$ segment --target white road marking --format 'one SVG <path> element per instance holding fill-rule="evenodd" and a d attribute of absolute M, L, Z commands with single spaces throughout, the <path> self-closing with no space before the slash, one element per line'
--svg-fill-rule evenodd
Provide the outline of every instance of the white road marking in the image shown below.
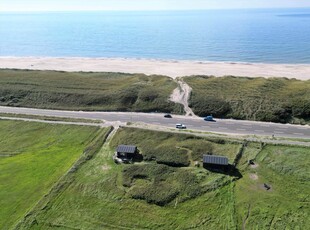
<path fill-rule="evenodd" d="M 256 132 L 266 132 L 263 130 L 253 130 Z"/>
<path fill-rule="evenodd" d="M 276 133 L 281 134 L 285 132 L 278 131 L 274 131 L 274 133 Z"/>
<path fill-rule="evenodd" d="M 240 128 L 236 129 L 237 130 L 242 131 L 246 131 L 246 129 L 238 129 Z"/>
<path fill-rule="evenodd" d="M 304 135 L 306 134 L 300 133 L 294 133 L 292 134 L 299 135 Z"/>

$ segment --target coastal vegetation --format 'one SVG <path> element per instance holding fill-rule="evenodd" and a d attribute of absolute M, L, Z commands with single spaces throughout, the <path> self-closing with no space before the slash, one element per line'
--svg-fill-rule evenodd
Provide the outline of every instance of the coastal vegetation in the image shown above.
<path fill-rule="evenodd" d="M 107 132 L 99 128 L 100 127 L 51 124 L 32 122 L 18 121 L 0 120 L 0 137 L 1 135 L 0 145 L 0 229 L 10 229 L 28 212 L 32 209 L 41 198 L 49 192 L 51 188 L 90 147 L 93 146 L 93 140 L 103 132 Z"/>
<path fill-rule="evenodd" d="M 165 112 L 183 113 L 182 105 L 169 102 L 168 98 L 177 85 L 170 77 L 156 75 L 150 76 L 142 74 L 107 73 L 85 72 L 38 71 L 28 70 L 0 70 L 0 105 L 11 106 L 53 109 L 82 110 L 110 111 Z"/>
<path fill-rule="evenodd" d="M 105 143 L 99 152 L 72 173 L 66 175 L 51 193 L 42 198 L 39 202 L 18 226 L 18 229 L 51 229 L 55 228 L 70 229 L 78 228 L 87 229 L 125 229 L 129 228 L 140 229 L 186 229 L 190 228 L 199 229 L 210 228 L 214 229 L 269 228 L 292 228 L 303 229 L 309 221 L 308 212 L 309 171 L 306 167 L 310 160 L 307 148 L 290 146 L 277 146 L 260 143 L 244 142 L 223 139 L 198 137 L 187 134 L 176 134 L 130 128 L 120 128 L 109 142 Z M 201 153 L 206 153 L 227 156 L 230 164 L 236 165 L 236 170 L 225 173 L 220 171 L 214 172 L 204 168 L 195 166 L 194 161 L 201 163 Z M 144 161 L 129 165 L 115 164 L 112 158 L 117 144 L 133 144 L 138 146 L 140 153 L 144 156 Z M 181 154 L 186 154 L 186 165 L 169 165 L 173 161 L 178 162 Z M 163 155 L 170 155 L 169 163 L 156 161 Z M 264 184 L 268 184 L 271 189 L 265 189 Z M 254 165 L 249 164 L 249 160 L 254 160 Z"/>
<path fill-rule="evenodd" d="M 170 78 L 157 75 L 149 76 L 142 74 L 108 73 L 83 72 L 42 71 L 26 70 L 0 70 L 0 105 L 55 109 L 106 111 L 163 112 L 184 114 L 183 105 L 169 101 L 169 97 L 178 84 Z M 224 77 L 200 76 L 192 76 L 182 78 L 192 89 L 189 101 L 189 106 L 197 116 L 213 115 L 218 118 L 229 118 L 249 120 L 302 124 L 309 124 L 310 110 L 310 81 L 303 81 L 295 79 L 279 78 L 253 78 L 228 76 Z"/>
<path fill-rule="evenodd" d="M 228 76 L 224 77 L 200 76 L 193 76 L 189 77 L 185 77 L 184 81 L 192 87 L 192 93 L 190 98 L 189 105 L 197 116 L 206 116 L 211 114 L 216 117 L 223 118 L 229 118 L 249 120 L 264 121 L 304 124 L 310 122 L 310 80 L 304 81 L 294 79 L 280 78 L 252 78 Z"/>

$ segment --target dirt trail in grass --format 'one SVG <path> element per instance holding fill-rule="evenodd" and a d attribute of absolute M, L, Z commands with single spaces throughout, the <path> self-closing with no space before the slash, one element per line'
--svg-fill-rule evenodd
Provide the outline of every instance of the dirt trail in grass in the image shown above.
<path fill-rule="evenodd" d="M 111 133 L 110 131 L 110 133 L 106 139 L 105 144 L 108 143 L 109 143 L 109 142 L 115 134 L 119 128 L 120 126 L 120 124 L 116 122 L 113 124 L 113 129 Z"/>
<path fill-rule="evenodd" d="M 248 211 L 246 216 L 244 220 L 243 219 L 242 230 L 244 230 L 246 229 L 246 224 L 250 214 L 251 205 L 249 203 L 248 207 Z"/>
<path fill-rule="evenodd" d="M 192 89 L 190 86 L 181 79 L 177 79 L 178 87 L 175 89 L 174 90 L 170 96 L 170 101 L 181 104 L 184 106 L 184 110 L 186 114 L 186 116 L 196 116 L 192 110 L 189 106 L 188 103 Z"/>

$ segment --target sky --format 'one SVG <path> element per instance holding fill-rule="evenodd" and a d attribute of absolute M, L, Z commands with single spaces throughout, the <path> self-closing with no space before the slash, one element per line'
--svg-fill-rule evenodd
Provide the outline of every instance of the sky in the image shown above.
<path fill-rule="evenodd" d="M 310 0 L 0 0 L 0 11 L 57 11 L 80 10 L 129 10 L 127 11 L 136 10 L 182 10 L 205 9 L 210 9 L 255 8 L 295 8 L 310 7 Z"/>

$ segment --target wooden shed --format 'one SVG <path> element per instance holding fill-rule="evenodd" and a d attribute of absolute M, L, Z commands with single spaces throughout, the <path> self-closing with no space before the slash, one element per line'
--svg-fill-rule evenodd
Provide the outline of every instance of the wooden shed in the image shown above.
<path fill-rule="evenodd" d="M 137 146 L 129 145 L 119 145 L 116 150 L 116 156 L 119 158 L 131 159 L 135 158 L 136 154 L 138 153 Z"/>
<path fill-rule="evenodd" d="M 203 164 L 207 166 L 228 166 L 228 158 L 223 156 L 211 155 L 203 155 Z"/>

